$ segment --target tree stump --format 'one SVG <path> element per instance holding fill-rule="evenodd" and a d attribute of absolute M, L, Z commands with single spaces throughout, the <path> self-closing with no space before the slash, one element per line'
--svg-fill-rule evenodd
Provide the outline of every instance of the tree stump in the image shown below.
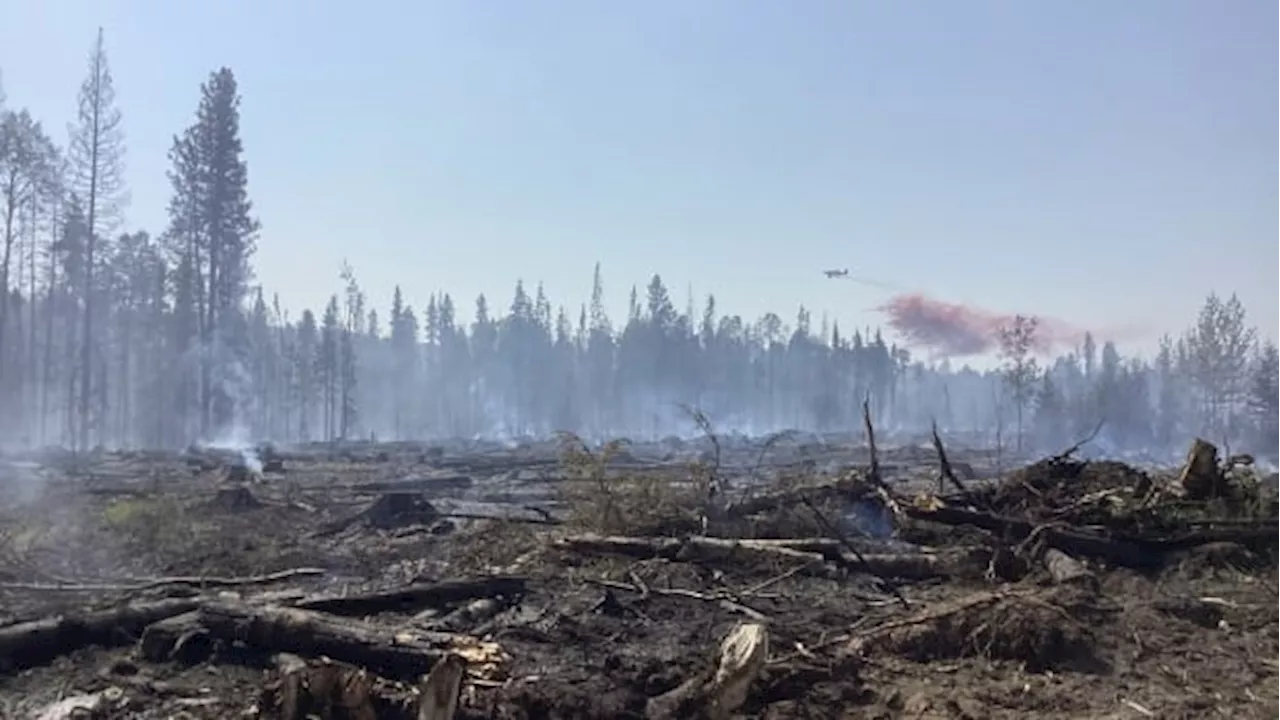
<path fill-rule="evenodd" d="M 1217 446 L 1200 438 L 1196 438 L 1188 452 L 1186 461 L 1178 480 L 1189 500 L 1204 500 L 1225 495 L 1227 490 L 1225 477 L 1219 466 Z"/>
<path fill-rule="evenodd" d="M 369 525 L 381 529 L 391 529 L 413 524 L 430 525 L 440 517 L 440 512 L 421 494 L 405 492 L 383 493 L 366 512 L 366 520 Z"/>
<path fill-rule="evenodd" d="M 229 512 L 241 512 L 262 507 L 262 503 L 253 495 L 246 485 L 237 485 L 233 487 L 219 488 L 210 504 L 214 508 Z"/>

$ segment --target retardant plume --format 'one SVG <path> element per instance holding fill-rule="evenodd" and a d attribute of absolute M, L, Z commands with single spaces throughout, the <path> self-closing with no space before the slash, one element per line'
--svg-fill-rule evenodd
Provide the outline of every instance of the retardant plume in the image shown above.
<path fill-rule="evenodd" d="M 941 301 L 919 293 L 909 293 L 895 296 L 876 309 L 888 316 L 888 323 L 908 346 L 929 350 L 941 356 L 963 356 L 978 355 L 999 350 L 999 328 L 1011 325 L 1014 314 L 999 313 L 962 304 Z M 1037 316 L 1035 351 L 1043 352 L 1077 343 L 1084 332 L 1064 321 Z"/>

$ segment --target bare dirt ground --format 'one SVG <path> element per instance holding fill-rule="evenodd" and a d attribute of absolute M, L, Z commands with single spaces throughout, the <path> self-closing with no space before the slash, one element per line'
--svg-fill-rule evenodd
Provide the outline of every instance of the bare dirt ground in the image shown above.
<path fill-rule="evenodd" d="M 726 442 L 588 451 L 545 444 L 517 448 L 369 445 L 343 451 L 310 448 L 282 454 L 264 473 L 218 453 L 118 453 L 79 459 L 49 455 L 0 461 L 0 718 L 585 718 L 672 717 L 813 718 L 1272 718 L 1279 712 L 1275 504 L 1264 496 L 1193 501 L 1172 476 L 1148 475 L 1117 463 L 1043 462 L 989 484 L 990 456 L 957 451 L 941 494 L 932 449 L 884 450 L 871 471 L 866 449 L 824 442 L 765 452 L 762 442 Z M 714 672 L 728 662 L 720 644 L 735 628 L 754 630 L 744 696 L 733 700 Z M 452 716 L 421 699 L 441 687 L 458 698 Z M 446 678 L 449 661 L 465 670 L 457 690 Z M 1236 488 L 1242 475 L 1229 473 L 1216 480 Z"/>

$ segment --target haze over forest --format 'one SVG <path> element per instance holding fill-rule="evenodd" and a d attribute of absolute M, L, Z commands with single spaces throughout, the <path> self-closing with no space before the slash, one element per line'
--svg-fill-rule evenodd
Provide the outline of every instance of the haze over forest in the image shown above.
<path fill-rule="evenodd" d="M 696 431 L 683 405 L 700 408 L 721 431 L 860 431 L 862 399 L 868 400 L 878 427 L 905 433 L 923 431 L 935 420 L 944 432 L 975 434 L 1036 448 L 1061 448 L 1103 421 L 1100 447 L 1165 453 L 1197 434 L 1269 456 L 1276 454 L 1280 363 L 1275 345 L 1261 338 L 1228 286 L 1208 298 L 1182 334 L 1165 337 L 1155 357 L 1126 357 L 1111 343 L 1053 320 L 979 312 L 919 295 L 898 295 L 882 306 L 886 327 L 841 327 L 816 309 L 782 307 L 761 317 L 741 317 L 709 296 L 691 297 L 667 287 L 660 276 L 628 277 L 625 268 L 595 267 L 592 294 L 573 305 L 553 307 L 537 278 L 513 278 L 507 297 L 456 297 L 414 285 L 425 306 L 409 307 L 398 288 L 392 297 L 368 297 L 359 284 L 359 246 L 352 246 L 352 265 L 335 271 L 329 303 L 291 315 L 253 273 L 257 245 L 273 240 L 252 206 L 251 148 L 242 148 L 239 130 L 241 99 L 233 70 L 219 67 L 192 94 L 191 124 L 177 129 L 170 154 L 172 195 L 166 227 L 129 226 L 124 134 L 128 121 L 116 108 L 107 50 L 99 33 L 67 137 L 55 130 L 67 119 L 31 117 L 18 97 L 0 98 L 0 210 L 4 238 L 0 283 L 0 441 L 6 448 L 41 445 L 179 447 L 198 440 L 420 439 L 482 436 L 510 438 L 570 430 L 592 437 L 655 437 Z M 967 356 L 995 350 L 1001 366 L 981 372 L 961 364 Z M 626 317 L 609 317 L 605 294 L 629 294 Z"/>

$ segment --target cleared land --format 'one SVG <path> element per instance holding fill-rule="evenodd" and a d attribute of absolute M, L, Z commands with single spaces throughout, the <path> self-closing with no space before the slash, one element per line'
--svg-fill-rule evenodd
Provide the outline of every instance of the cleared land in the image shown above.
<path fill-rule="evenodd" d="M 1277 715 L 1277 519 L 1271 483 L 1202 450 L 1190 472 L 1145 473 L 1120 463 L 1048 458 L 997 478 L 994 455 L 952 448 L 945 475 L 933 446 L 871 449 L 850 439 L 788 437 L 769 441 L 738 438 L 586 448 L 573 438 L 521 446 L 384 444 L 256 452 L 121 453 L 79 458 L 52 454 L 0 460 L 0 717 L 91 718 L 559 718 L 698 717 L 789 718 L 1269 718 Z"/>

